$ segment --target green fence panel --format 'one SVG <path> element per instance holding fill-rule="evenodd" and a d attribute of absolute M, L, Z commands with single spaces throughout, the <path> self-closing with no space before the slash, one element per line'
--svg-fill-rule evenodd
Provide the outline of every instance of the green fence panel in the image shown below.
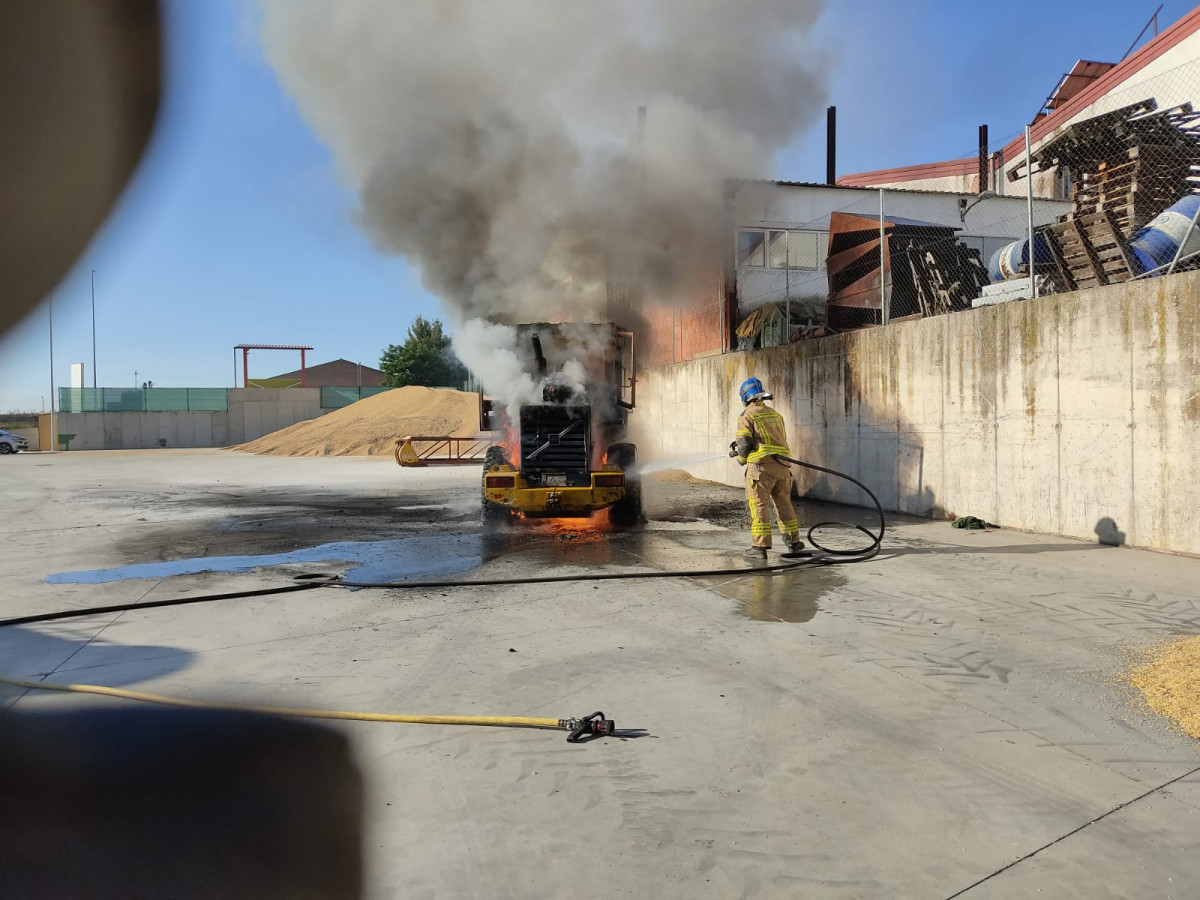
<path fill-rule="evenodd" d="M 100 390 L 99 405 L 99 411 L 107 412 L 126 411 L 145 411 L 145 391 L 138 389 L 105 388 Z"/>
<path fill-rule="evenodd" d="M 340 409 L 364 398 L 395 389 L 394 387 L 384 386 L 377 387 L 320 387 L 320 406 L 324 409 Z"/>
<path fill-rule="evenodd" d="M 228 390 L 224 388 L 188 388 L 187 408 L 192 411 L 226 411 L 228 407 Z"/>
<path fill-rule="evenodd" d="M 137 388 L 77 388 L 61 387 L 59 391 L 59 409 L 65 413 L 88 412 L 198 411 L 223 411 L 228 409 L 228 393 L 226 388 L 150 388 L 145 390 Z"/>
<path fill-rule="evenodd" d="M 355 402 L 359 399 L 358 388 L 329 387 L 320 387 L 320 406 L 324 409 L 340 409 Z"/>
<path fill-rule="evenodd" d="M 144 391 L 144 410 L 149 411 L 186 411 L 188 407 L 187 388 L 151 388 Z"/>

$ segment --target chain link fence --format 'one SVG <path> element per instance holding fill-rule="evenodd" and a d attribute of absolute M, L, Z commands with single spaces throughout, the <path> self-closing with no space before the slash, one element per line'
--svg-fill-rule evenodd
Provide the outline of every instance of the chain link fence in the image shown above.
<path fill-rule="evenodd" d="M 913 318 L 952 313 L 994 303 L 1115 284 L 1200 267 L 1200 110 L 1200 60 L 1177 61 L 1167 53 L 1112 87 L 1111 64 L 1081 62 L 1065 73 L 1030 127 L 991 141 L 982 128 L 980 147 L 949 162 L 849 177 L 853 185 L 830 186 L 766 182 L 741 184 L 734 199 L 737 347 L 748 349 Z"/>

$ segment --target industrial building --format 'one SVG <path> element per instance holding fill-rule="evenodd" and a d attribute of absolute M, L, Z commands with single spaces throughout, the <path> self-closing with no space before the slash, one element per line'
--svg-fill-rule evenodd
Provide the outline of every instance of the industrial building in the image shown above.
<path fill-rule="evenodd" d="M 787 342 L 799 328 L 829 321 L 830 296 L 837 293 L 837 278 L 831 279 L 831 227 L 837 215 L 871 220 L 874 244 L 864 246 L 858 259 L 867 275 L 879 266 L 880 193 L 878 189 L 783 181 L 740 181 L 730 183 L 727 192 L 728 243 L 704 294 L 685 307 L 648 305 L 643 314 L 648 322 L 641 357 L 644 365 L 653 366 L 685 361 L 747 346 L 736 334 L 738 326 L 759 309 L 774 304 L 783 313 L 769 319 L 769 328 L 750 343 L 755 349 Z M 1025 235 L 1028 206 L 1024 197 L 989 197 L 935 190 L 886 190 L 882 222 L 890 250 L 898 227 L 914 225 L 937 228 L 943 236 L 938 239 L 974 252 L 982 265 L 998 250 Z M 1066 201 L 1035 200 L 1034 226 L 1051 224 L 1071 208 Z M 884 289 L 897 308 L 892 319 L 920 313 L 915 300 L 908 304 L 899 296 L 892 298 L 892 268 L 889 261 Z M 880 288 L 877 276 L 868 292 L 845 305 L 879 310 Z"/>
<path fill-rule="evenodd" d="M 335 360 L 272 376 L 268 381 L 277 383 L 292 382 L 299 386 L 303 377 L 307 387 L 315 388 L 328 387 L 377 387 L 382 385 L 385 375 L 381 370 L 345 359 L 341 358 Z M 249 386 L 253 386 L 259 379 L 252 379 Z"/>
<path fill-rule="evenodd" d="M 1024 136 L 989 148 L 983 126 L 979 155 L 833 177 L 831 115 L 830 184 L 742 180 L 726 186 L 727 243 L 704 291 L 685 307 L 647 303 L 642 364 L 655 367 L 733 350 L 761 349 L 804 338 L 1032 296 L 1116 284 L 1186 260 L 1200 242 L 1188 227 L 1200 173 L 1200 12 L 1197 8 L 1116 63 L 1079 60 L 1068 68 L 1050 92 L 1031 124 L 1032 204 Z M 1029 228 L 1037 232 L 1033 254 L 1029 250 Z"/>
<path fill-rule="evenodd" d="M 1034 154 L 1059 137 L 1067 127 L 1141 102 L 1152 101 L 1162 110 L 1193 104 L 1200 100 L 1200 6 L 1117 63 L 1079 60 L 1062 75 L 1031 124 L 1031 143 Z M 898 188 L 976 193 L 985 190 L 1024 197 L 1027 191 L 1024 172 L 1025 140 L 1022 134 L 993 151 L 989 148 L 984 166 L 976 156 L 897 167 L 840 176 L 836 182 L 842 186 Z M 1072 182 L 1069 171 L 1053 168 L 1034 175 L 1034 192 L 1036 197 L 1064 200 L 1071 197 Z M 1011 123 L 1014 132 L 1025 123 Z"/>

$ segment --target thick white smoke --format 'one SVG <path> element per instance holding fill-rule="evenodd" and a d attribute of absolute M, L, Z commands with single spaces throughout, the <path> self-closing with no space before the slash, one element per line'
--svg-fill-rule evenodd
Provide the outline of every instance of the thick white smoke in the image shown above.
<path fill-rule="evenodd" d="M 359 219 L 378 247 L 404 256 L 419 268 L 425 286 L 440 297 L 456 331 L 456 350 L 493 393 L 524 382 L 506 371 L 504 354 L 477 354 L 487 332 L 463 328 L 471 318 L 496 322 L 604 320 L 606 280 L 616 277 L 663 301 L 687 295 L 707 276 L 728 235 L 722 215 L 724 179 L 769 175 L 773 154 L 809 123 L 823 101 L 823 82 L 805 36 L 823 0 L 262 0 L 264 52 L 302 113 L 331 148 L 360 200 Z M 636 138 L 639 106 L 649 109 L 644 141 Z"/>

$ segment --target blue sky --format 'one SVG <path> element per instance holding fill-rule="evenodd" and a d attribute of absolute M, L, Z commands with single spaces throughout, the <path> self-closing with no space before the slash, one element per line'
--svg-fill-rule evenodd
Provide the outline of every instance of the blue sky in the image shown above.
<path fill-rule="evenodd" d="M 233 344 L 244 342 L 312 344 L 311 363 L 343 357 L 375 366 L 384 345 L 401 340 L 415 315 L 440 316 L 438 301 L 421 289 L 419 276 L 402 261 L 376 252 L 353 224 L 354 199 L 341 186 L 331 155 L 312 135 L 262 59 L 241 0 L 169 0 L 165 3 L 168 61 L 166 96 L 152 149 L 112 218 L 53 294 L 55 380 L 68 384 L 70 362 L 85 361 L 90 386 L 92 351 L 90 272 L 96 270 L 97 368 L 100 386 L 127 386 L 150 379 L 158 386 L 233 386 Z M 988 122 L 993 144 L 1018 133 L 1076 58 L 1118 60 L 1158 4 L 1139 0 L 1012 0 L 1001 7 L 972 0 L 830 0 L 813 40 L 832 54 L 829 93 L 811 130 L 780 155 L 776 175 L 791 180 L 824 180 L 824 106 L 839 106 L 838 169 L 844 173 L 951 158 L 974 153 L 977 125 Z M 0 341 L 0 411 L 39 410 L 50 403 L 47 310 L 45 304 Z M 298 354 L 252 352 L 251 378 L 298 368 Z M 1191 10 L 1190 2 L 1168 0 L 1158 22 L 1164 28 Z"/>

